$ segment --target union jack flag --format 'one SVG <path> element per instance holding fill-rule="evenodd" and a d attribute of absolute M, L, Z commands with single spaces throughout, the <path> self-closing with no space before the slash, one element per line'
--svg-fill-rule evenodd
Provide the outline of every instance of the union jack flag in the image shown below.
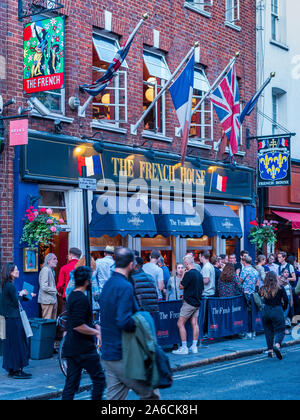
<path fill-rule="evenodd" d="M 233 65 L 214 91 L 211 93 L 210 97 L 223 129 L 229 141 L 230 154 L 231 158 L 238 152 L 238 148 L 240 128 L 240 110 L 239 95 L 238 82 L 237 82 L 235 65 Z"/>
<path fill-rule="evenodd" d="M 122 46 L 117 52 L 113 60 L 106 71 L 102 77 L 95 81 L 91 84 L 85 84 L 80 86 L 80 90 L 85 92 L 94 97 L 104 90 L 110 83 L 118 70 L 121 66 L 127 55 L 133 40 L 131 35 L 128 40 Z"/>

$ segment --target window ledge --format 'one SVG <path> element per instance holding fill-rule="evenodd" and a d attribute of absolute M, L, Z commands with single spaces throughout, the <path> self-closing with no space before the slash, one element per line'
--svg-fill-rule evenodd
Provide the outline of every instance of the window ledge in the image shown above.
<path fill-rule="evenodd" d="M 29 114 L 33 117 L 36 117 L 46 119 L 55 120 L 59 119 L 61 122 L 68 123 L 70 124 L 74 122 L 74 118 L 67 117 L 63 115 L 59 114 L 55 114 L 53 113 L 49 115 L 43 116 L 42 115 L 34 111 Z"/>
<path fill-rule="evenodd" d="M 122 134 L 127 134 L 127 129 L 122 128 L 111 125 L 106 123 L 102 123 L 98 121 L 92 121 L 90 124 L 91 127 L 94 128 L 102 129 L 103 130 L 117 133 Z"/>
<path fill-rule="evenodd" d="M 236 154 L 237 156 L 244 157 L 246 154 L 246 152 L 240 151 L 239 150 Z M 229 153 L 229 148 L 227 147 L 226 146 L 225 153 Z"/>
<path fill-rule="evenodd" d="M 273 39 L 270 39 L 270 44 L 274 45 L 286 51 L 289 51 L 289 47 L 286 45 L 280 42 Z"/>
<path fill-rule="evenodd" d="M 198 140 L 193 139 L 189 139 L 188 144 L 188 146 L 190 146 L 203 149 L 210 150 L 212 149 L 212 146 L 204 143 L 205 140 L 198 139 Z"/>
<path fill-rule="evenodd" d="M 225 26 L 226 26 L 239 32 L 243 29 L 239 26 L 231 22 L 227 21 L 225 21 Z"/>
<path fill-rule="evenodd" d="M 201 15 L 208 18 L 211 18 L 211 13 L 204 10 L 202 10 L 198 8 L 195 6 L 191 5 L 187 3 L 186 4 L 185 2 L 184 7 Z"/>
<path fill-rule="evenodd" d="M 173 140 L 173 138 L 167 137 L 163 135 L 158 133 L 154 133 L 150 131 L 144 130 L 142 133 L 142 137 L 151 139 L 156 140 L 163 141 L 171 143 Z"/>

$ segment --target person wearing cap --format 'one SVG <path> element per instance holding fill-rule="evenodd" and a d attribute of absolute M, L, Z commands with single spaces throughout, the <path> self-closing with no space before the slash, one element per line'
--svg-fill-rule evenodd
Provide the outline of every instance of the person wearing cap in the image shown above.
<path fill-rule="evenodd" d="M 59 272 L 57 287 L 58 294 L 65 300 L 66 296 L 65 292 L 69 282 L 70 277 L 70 273 L 74 270 L 77 263 L 81 256 L 81 250 L 75 247 L 71 247 L 69 251 L 68 256 L 68 262 L 66 265 L 62 266 Z"/>
<path fill-rule="evenodd" d="M 114 252 L 114 247 L 112 246 L 106 246 L 104 250 L 104 257 L 96 260 L 96 275 L 100 291 L 101 294 L 103 287 L 105 283 L 111 276 L 114 271 L 115 267 L 115 262 L 113 258 Z"/>

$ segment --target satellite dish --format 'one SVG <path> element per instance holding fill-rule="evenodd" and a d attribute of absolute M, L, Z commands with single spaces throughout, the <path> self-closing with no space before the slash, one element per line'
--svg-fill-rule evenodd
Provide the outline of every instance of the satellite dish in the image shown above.
<path fill-rule="evenodd" d="M 3 108 L 3 99 L 1 95 L 0 96 L 0 114 L 2 114 Z"/>

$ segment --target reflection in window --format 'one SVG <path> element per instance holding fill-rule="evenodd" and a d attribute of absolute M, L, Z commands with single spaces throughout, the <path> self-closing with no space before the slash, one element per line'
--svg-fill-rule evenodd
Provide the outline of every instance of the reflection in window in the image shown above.
<path fill-rule="evenodd" d="M 113 123 L 118 126 L 120 122 L 127 122 L 127 74 L 125 70 L 127 66 L 125 60 L 122 64 L 121 69 L 116 74 L 110 84 L 98 95 L 94 98 L 93 107 L 93 119 Z M 100 78 L 108 68 L 120 47 L 116 39 L 111 38 L 93 33 L 93 68 L 92 74 L 93 82 Z"/>
<path fill-rule="evenodd" d="M 191 123 L 190 134 L 190 138 L 205 139 L 212 140 L 212 131 L 213 123 L 212 114 L 213 110 L 211 101 L 207 98 L 196 111 L 192 116 Z M 193 109 L 195 108 L 204 95 L 209 89 L 209 83 L 207 79 L 203 69 L 195 69 L 194 76 L 194 87 L 192 103 Z"/>
<path fill-rule="evenodd" d="M 143 56 L 144 60 L 143 67 L 143 111 L 145 111 L 152 103 L 171 75 L 166 62 L 164 56 L 153 53 L 148 51 L 144 51 Z M 165 134 L 165 94 L 163 94 L 149 113 L 144 120 L 144 129 L 147 130 L 153 131 L 157 133 Z"/>

